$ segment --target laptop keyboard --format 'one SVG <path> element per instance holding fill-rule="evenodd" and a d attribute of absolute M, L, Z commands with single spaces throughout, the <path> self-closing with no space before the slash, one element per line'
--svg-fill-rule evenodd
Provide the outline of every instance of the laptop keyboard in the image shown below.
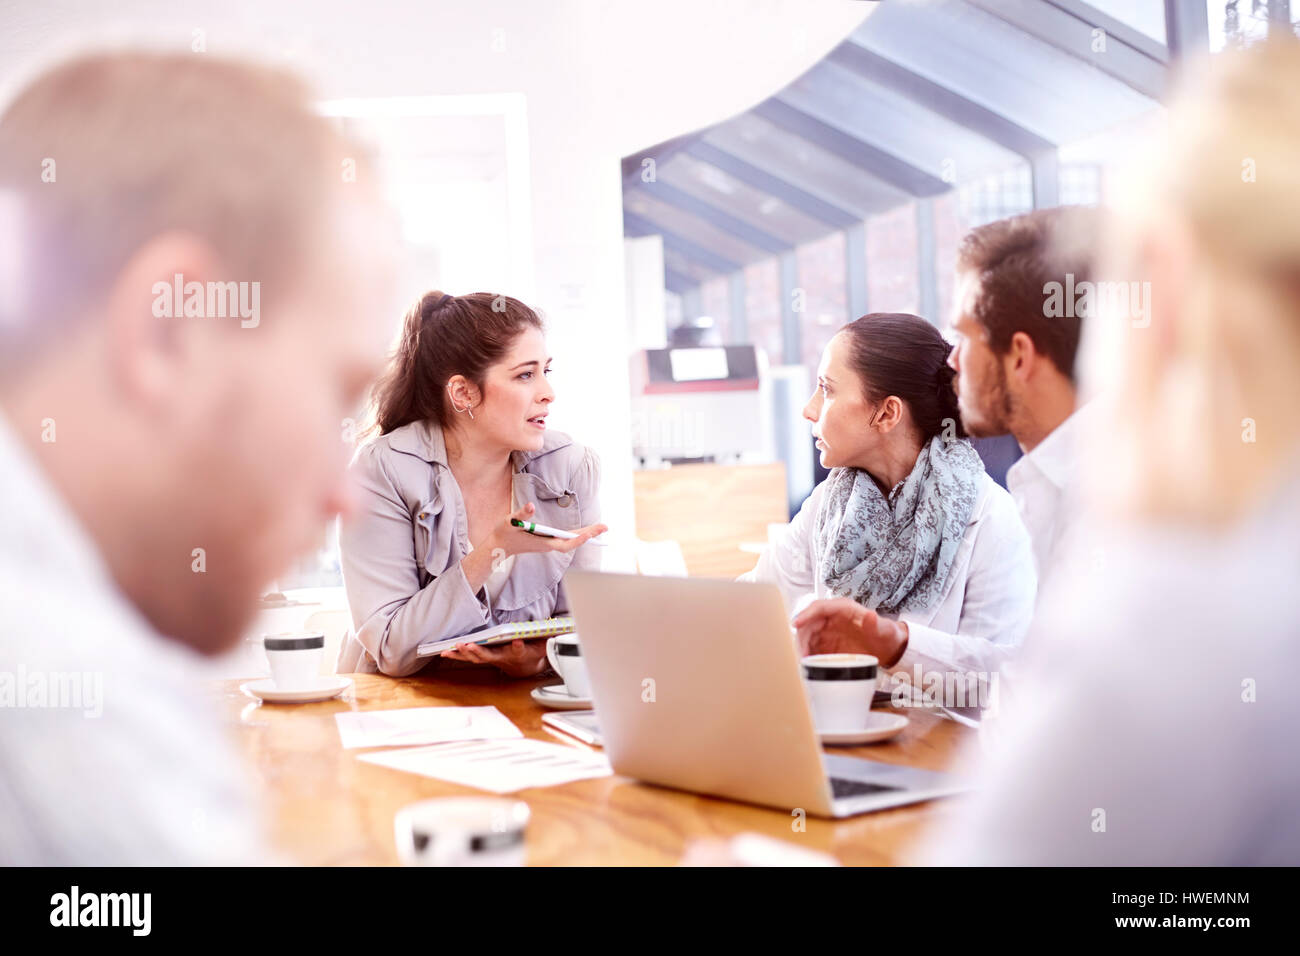
<path fill-rule="evenodd" d="M 898 790 L 902 788 L 884 785 L 864 781 L 830 777 L 833 798 L 838 799 L 848 797 L 873 794 Z"/>

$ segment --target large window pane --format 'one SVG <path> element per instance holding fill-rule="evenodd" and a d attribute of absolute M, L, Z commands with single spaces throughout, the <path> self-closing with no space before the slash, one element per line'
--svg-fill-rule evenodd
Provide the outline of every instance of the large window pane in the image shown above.
<path fill-rule="evenodd" d="M 833 334 L 845 324 L 847 312 L 845 277 L 845 236 L 843 232 L 835 232 L 819 240 L 799 246 L 796 250 L 796 264 L 798 279 L 797 294 L 802 293 L 800 318 L 802 359 L 814 374 L 823 348 Z"/>
<path fill-rule="evenodd" d="M 725 275 L 700 284 L 700 303 L 702 315 L 710 317 L 713 321 L 713 326 L 719 344 L 732 344 L 733 324 L 730 311 L 729 280 Z"/>
<path fill-rule="evenodd" d="M 937 291 L 937 315 L 924 316 L 945 332 L 951 322 L 955 281 L 954 271 L 957 251 L 962 239 L 969 230 L 961 213 L 960 195 L 956 189 L 934 199 L 932 205 L 935 223 L 935 271 Z"/>
<path fill-rule="evenodd" d="M 781 323 L 781 299 L 779 266 L 776 259 L 770 258 L 745 267 L 746 295 L 746 317 L 750 343 L 764 350 L 772 364 L 781 364 L 785 363 Z"/>
<path fill-rule="evenodd" d="M 1293 34 L 1297 32 L 1296 24 L 1300 22 L 1300 2 L 1290 1 L 1290 29 L 1270 22 L 1267 2 L 1254 3 L 1249 0 L 1208 0 L 1207 7 L 1209 46 L 1212 52 L 1249 46 L 1268 37 L 1271 31 L 1282 30 Z"/>
<path fill-rule="evenodd" d="M 867 259 L 868 305 L 872 312 L 916 312 L 919 307 L 916 210 L 914 204 L 909 203 L 867 220 Z"/>

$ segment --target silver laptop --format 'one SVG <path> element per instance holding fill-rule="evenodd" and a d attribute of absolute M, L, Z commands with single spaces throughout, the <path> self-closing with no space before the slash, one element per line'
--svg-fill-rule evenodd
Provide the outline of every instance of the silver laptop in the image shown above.
<path fill-rule="evenodd" d="M 564 581 L 578 628 L 605 750 L 615 771 L 649 783 L 825 817 L 843 817 L 954 794 L 966 789 L 952 775 L 865 759 L 823 754 L 814 728 L 784 603 L 776 585 L 697 578 L 675 578 L 569 571 Z"/>

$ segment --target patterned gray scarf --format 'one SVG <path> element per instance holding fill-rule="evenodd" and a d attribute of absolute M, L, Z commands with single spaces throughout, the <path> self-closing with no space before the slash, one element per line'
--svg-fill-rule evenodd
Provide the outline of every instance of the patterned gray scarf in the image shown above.
<path fill-rule="evenodd" d="M 814 523 L 814 537 L 819 573 L 831 593 L 852 598 L 864 606 L 892 615 L 933 607 L 941 598 L 980 491 L 983 463 L 969 442 L 935 437 L 922 450 L 911 473 L 885 497 L 867 471 L 854 468 L 833 468 L 825 482 L 826 490 Z"/>

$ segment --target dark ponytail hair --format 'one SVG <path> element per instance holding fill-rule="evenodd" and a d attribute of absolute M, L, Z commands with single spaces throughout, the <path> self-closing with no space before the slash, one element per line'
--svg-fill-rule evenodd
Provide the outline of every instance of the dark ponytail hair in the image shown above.
<path fill-rule="evenodd" d="M 861 379 L 865 395 L 870 401 L 878 402 L 891 395 L 897 396 L 907 407 L 916 426 L 926 442 L 943 432 L 948 422 L 952 423 L 950 434 L 965 438 L 953 382 L 956 372 L 946 363 L 952 347 L 933 325 L 918 316 L 904 313 L 870 313 L 843 327 L 850 341 L 850 363 Z"/>
<path fill-rule="evenodd" d="M 505 355 L 515 338 L 529 327 L 543 329 L 542 321 L 534 310 L 513 297 L 481 292 L 456 297 L 437 290 L 424 294 L 405 316 L 401 340 L 386 370 L 372 390 L 375 425 L 381 435 L 415 421 L 430 420 L 447 429 L 453 420 L 446 384 L 459 373 L 482 389 L 487 369 Z"/>

